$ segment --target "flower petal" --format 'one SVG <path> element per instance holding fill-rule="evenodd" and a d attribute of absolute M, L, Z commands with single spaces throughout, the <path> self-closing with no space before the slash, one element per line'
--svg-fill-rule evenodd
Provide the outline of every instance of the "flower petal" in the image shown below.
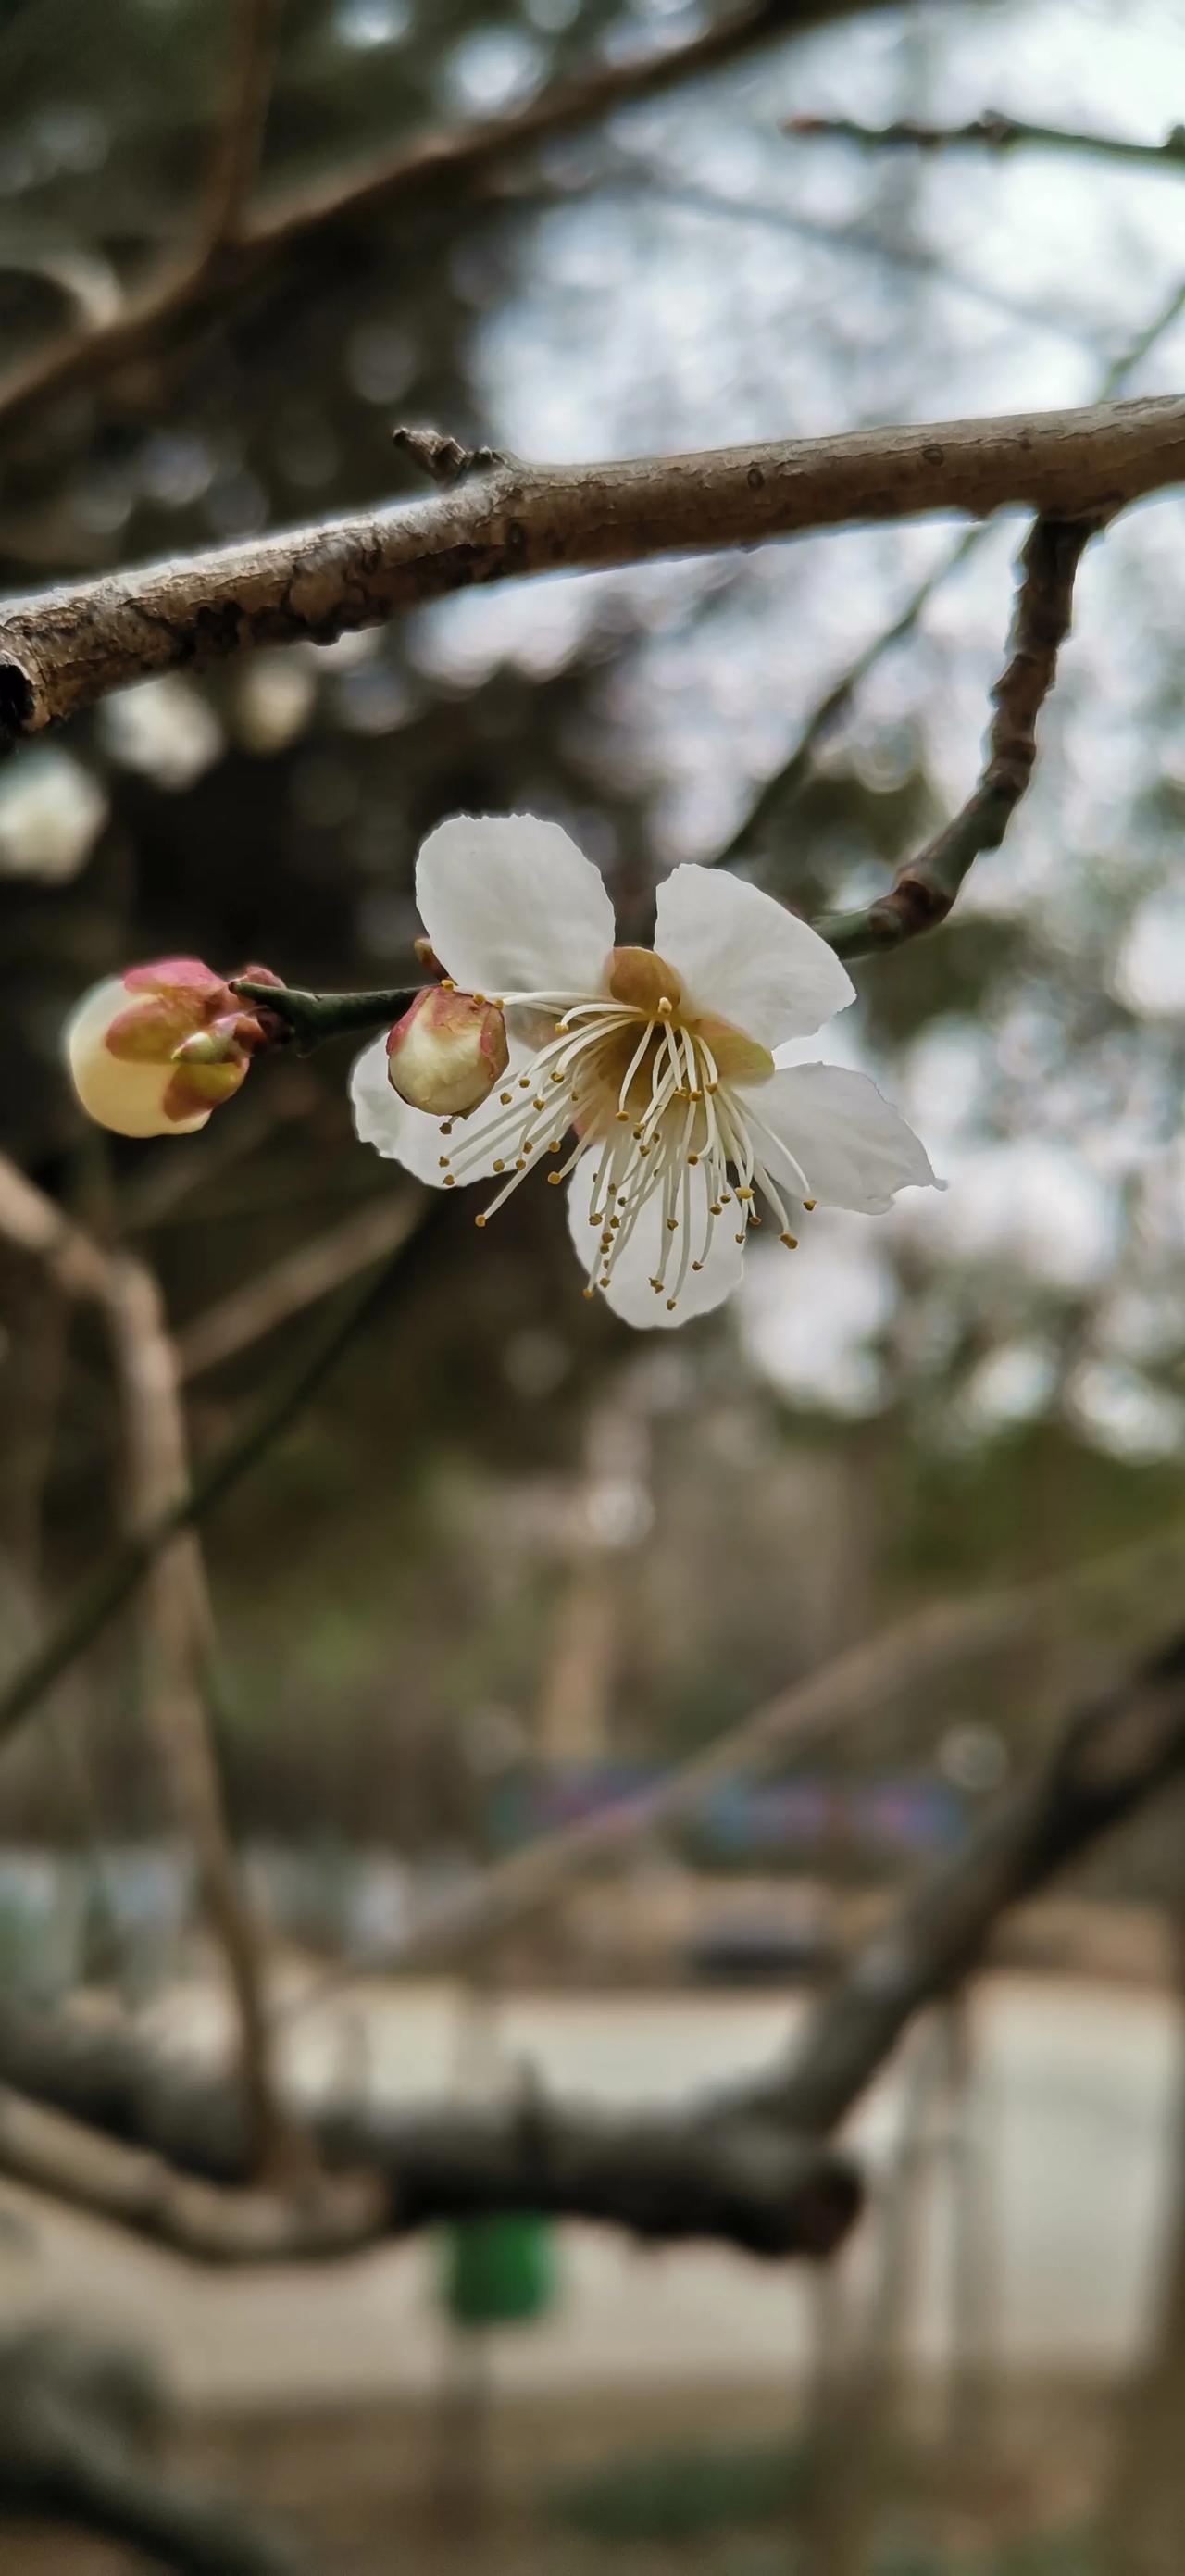
<path fill-rule="evenodd" d="M 735 1210 L 731 1205 L 713 1226 L 701 1270 L 688 1269 L 673 1312 L 668 1310 L 666 1295 L 653 1289 L 650 1281 L 657 1273 L 669 1241 L 677 1248 L 668 1253 L 668 1293 L 673 1293 L 680 1264 L 681 1238 L 668 1238 L 664 1224 L 662 1190 L 656 1190 L 639 1216 L 633 1231 L 614 1264 L 605 1300 L 624 1321 L 638 1328 L 677 1327 L 717 1306 L 740 1286 L 744 1248 L 736 1242 Z M 592 1195 L 600 1157 L 591 1149 L 574 1169 L 568 1192 L 568 1223 L 578 1259 L 586 1273 L 595 1237 L 591 1225 Z M 690 1217 L 694 1253 L 698 1256 L 706 1233 L 708 1201 L 703 1166 L 691 1170 Z"/>
<path fill-rule="evenodd" d="M 896 1191 L 910 1184 L 940 1186 L 921 1141 L 867 1076 L 834 1066 L 818 1064 L 779 1069 L 752 1099 L 753 1112 L 783 1141 L 805 1174 L 811 1197 L 831 1205 L 867 1213 L 885 1213 Z M 785 1169 L 772 1148 L 764 1155 L 760 1136 L 756 1140 L 759 1156 L 769 1161 L 772 1179 L 785 1182 Z"/>
<path fill-rule="evenodd" d="M 191 1018 L 200 1017 L 200 1005 L 232 1000 L 225 982 L 199 960 L 186 957 L 176 957 L 158 960 L 126 971 L 122 980 L 131 993 L 145 992 L 180 1000 L 192 1006 Z"/>
<path fill-rule="evenodd" d="M 464 1182 L 491 1176 L 496 1156 L 508 1149 L 495 1143 L 487 1154 L 470 1161 L 472 1142 L 504 1115 L 500 1094 L 530 1061 L 530 1051 L 511 1044 L 506 1076 L 482 1106 L 453 1126 L 451 1142 L 443 1136 L 441 1118 L 407 1105 L 394 1090 L 389 1079 L 385 1033 L 372 1041 L 353 1063 L 349 1086 L 356 1131 L 361 1141 L 373 1147 L 383 1158 L 397 1161 L 424 1182 L 443 1188 L 447 1177 L 440 1158 L 448 1152 L 458 1155 L 465 1148 Z"/>
<path fill-rule="evenodd" d="M 429 941 L 447 973 L 462 989 L 498 999 L 513 991 L 600 994 L 615 931 L 612 905 L 599 872 L 557 824 L 529 816 L 452 817 L 435 828 L 421 848 L 416 873 L 418 907 Z"/>
<path fill-rule="evenodd" d="M 169 1061 L 122 1061 L 105 1043 L 111 1026 L 129 1009 L 125 978 L 115 977 L 104 979 L 82 998 L 66 1025 L 63 1042 L 71 1077 L 82 1108 L 98 1123 L 124 1136 L 144 1138 L 193 1132 L 205 1125 L 210 1113 L 209 1105 L 176 1119 L 163 1106 L 175 1071 Z"/>
<path fill-rule="evenodd" d="M 658 892 L 655 948 L 682 977 L 686 993 L 705 1011 L 722 1017 L 771 1050 L 781 1042 L 810 1034 L 855 997 L 852 982 L 835 953 L 815 931 L 767 895 L 727 871 L 687 863 L 675 869 Z"/>

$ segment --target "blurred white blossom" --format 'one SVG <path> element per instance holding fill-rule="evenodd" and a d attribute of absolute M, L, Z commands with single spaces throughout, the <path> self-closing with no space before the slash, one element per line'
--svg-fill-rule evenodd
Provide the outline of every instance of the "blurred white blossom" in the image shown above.
<path fill-rule="evenodd" d="M 70 882 L 84 866 L 107 819 L 108 803 L 101 784 L 76 758 L 60 749 L 45 747 L 28 752 L 0 778 L 0 875 L 26 877 L 50 884 Z"/>
<path fill-rule="evenodd" d="M 163 789 L 179 792 L 192 784 L 222 756 L 223 734 L 217 716 L 193 683 L 172 674 L 141 683 L 110 698 L 100 712 L 99 726 L 109 752 L 122 767 L 149 776 Z"/>
<path fill-rule="evenodd" d="M 301 734 L 311 714 L 316 695 L 316 673 L 292 652 L 258 653 L 245 663 L 238 680 L 235 703 L 235 721 L 238 738 L 249 751 L 263 756 L 279 752 Z"/>

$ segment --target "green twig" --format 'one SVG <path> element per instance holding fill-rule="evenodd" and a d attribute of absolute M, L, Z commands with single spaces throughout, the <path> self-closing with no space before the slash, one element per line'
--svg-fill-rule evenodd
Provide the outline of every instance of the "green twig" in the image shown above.
<path fill-rule="evenodd" d="M 318 994 L 285 986 L 239 978 L 231 980 L 230 989 L 240 998 L 286 1021 L 300 1052 L 306 1052 L 334 1036 L 368 1029 L 392 1026 L 402 1015 L 421 986 L 346 994 Z"/>

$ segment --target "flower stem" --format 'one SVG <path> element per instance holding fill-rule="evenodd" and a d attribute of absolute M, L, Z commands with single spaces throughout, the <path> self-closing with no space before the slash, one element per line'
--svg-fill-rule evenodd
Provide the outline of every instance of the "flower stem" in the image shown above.
<path fill-rule="evenodd" d="M 356 993 L 322 994 L 244 979 L 231 979 L 230 989 L 242 999 L 284 1021 L 302 1053 L 338 1035 L 373 1028 L 390 1027 L 401 1017 L 420 986 Z"/>

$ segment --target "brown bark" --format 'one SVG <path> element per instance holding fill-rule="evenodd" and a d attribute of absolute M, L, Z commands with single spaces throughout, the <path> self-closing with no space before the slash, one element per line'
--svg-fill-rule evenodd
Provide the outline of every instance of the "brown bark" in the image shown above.
<path fill-rule="evenodd" d="M 1028 506 L 1047 519 L 1103 520 L 1128 503 L 1185 479 L 1185 397 L 1172 396 L 1102 404 L 1078 410 L 849 432 L 817 440 L 785 440 L 687 455 L 548 468 L 504 460 L 427 500 L 39 594 L 11 606 L 0 619 L 0 734 L 12 740 L 36 733 L 146 675 L 209 661 L 247 646 L 333 638 L 463 588 L 566 570 L 591 570 L 765 542 L 804 531 L 954 510 L 977 516 L 1010 505 Z"/>

